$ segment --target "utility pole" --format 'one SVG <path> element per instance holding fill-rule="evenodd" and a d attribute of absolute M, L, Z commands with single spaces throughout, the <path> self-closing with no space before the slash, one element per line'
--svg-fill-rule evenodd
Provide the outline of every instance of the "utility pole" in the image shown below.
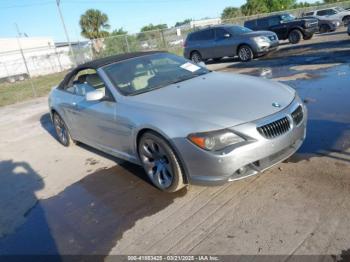
<path fill-rule="evenodd" d="M 65 34 L 69 47 L 71 53 L 73 57 L 73 61 L 75 65 L 77 65 L 76 60 L 75 53 L 73 51 L 71 43 L 69 37 L 68 33 L 64 20 L 61 10 L 60 5 L 60 0 L 56 0 L 56 3 L 57 7 L 60 17 L 64 30 Z"/>
<path fill-rule="evenodd" d="M 17 32 L 18 36 L 17 37 L 17 41 L 20 51 L 26 70 L 27 73 L 29 78 L 29 82 L 30 82 L 34 97 L 37 97 L 36 90 L 32 81 L 28 66 L 24 54 L 20 40 L 21 34 L 18 26 L 16 22 L 15 25 Z"/>

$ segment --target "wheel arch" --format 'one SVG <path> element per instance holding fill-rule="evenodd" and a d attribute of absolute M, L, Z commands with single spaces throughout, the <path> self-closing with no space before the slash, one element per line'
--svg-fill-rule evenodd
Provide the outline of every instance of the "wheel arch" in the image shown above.
<path fill-rule="evenodd" d="M 346 19 L 350 19 L 350 15 L 345 15 L 342 19 L 343 24 L 344 23 Z"/>
<path fill-rule="evenodd" d="M 238 44 L 240 45 L 237 45 L 235 52 L 235 55 L 239 55 L 238 54 L 239 49 L 243 46 L 247 46 L 250 47 L 253 52 L 254 52 L 254 48 L 253 50 L 252 45 L 245 42 L 242 43 Z"/>
<path fill-rule="evenodd" d="M 193 53 L 197 52 L 198 53 L 202 56 L 202 55 L 200 51 L 196 49 L 195 49 L 191 51 L 189 57 L 191 60 Z"/>
<path fill-rule="evenodd" d="M 295 30 L 297 30 L 301 32 L 304 37 L 305 35 L 304 31 L 302 27 L 297 26 L 295 27 L 291 27 L 293 28 L 289 29 L 287 36 L 287 38 L 288 38 L 291 32 Z"/>
<path fill-rule="evenodd" d="M 167 135 L 162 132 L 155 129 L 156 128 L 148 127 L 144 127 L 137 131 L 135 139 L 135 148 L 138 159 L 139 157 L 138 148 L 139 142 L 143 134 L 148 133 L 146 132 L 154 133 L 164 139 L 168 144 L 174 152 L 179 161 L 181 169 L 182 169 L 183 179 L 184 183 L 187 184 L 189 183 L 189 176 L 188 171 L 183 158 L 182 157 L 179 151 L 175 145 Z"/>

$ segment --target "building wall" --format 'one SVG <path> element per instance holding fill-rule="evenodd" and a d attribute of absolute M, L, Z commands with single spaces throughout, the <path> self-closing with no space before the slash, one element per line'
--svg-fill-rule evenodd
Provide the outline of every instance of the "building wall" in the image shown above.
<path fill-rule="evenodd" d="M 52 37 L 34 37 L 32 38 L 18 38 L 0 38 L 0 79 L 9 78 L 13 76 L 27 75 L 27 73 L 18 42 L 19 39 L 28 67 L 30 76 L 36 76 L 49 74 L 59 72 L 70 68 L 74 65 L 72 59 L 69 54 L 69 50 L 65 48 L 56 49 Z"/>

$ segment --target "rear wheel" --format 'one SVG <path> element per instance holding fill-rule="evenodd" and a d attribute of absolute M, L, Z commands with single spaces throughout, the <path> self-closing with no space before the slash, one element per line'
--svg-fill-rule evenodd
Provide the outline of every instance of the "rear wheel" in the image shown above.
<path fill-rule="evenodd" d="M 253 59 L 254 58 L 254 54 L 253 51 L 250 46 L 246 45 L 243 45 L 239 47 L 238 51 L 238 55 L 239 59 L 243 62 L 247 62 Z"/>
<path fill-rule="evenodd" d="M 160 136 L 153 132 L 147 132 L 141 136 L 138 146 L 138 153 L 144 169 L 152 183 L 158 188 L 163 191 L 170 192 L 175 192 L 179 190 L 185 186 L 183 179 L 183 173 L 181 168 L 180 163 L 175 153 L 166 140 L 165 140 Z"/>
<path fill-rule="evenodd" d="M 61 117 L 56 113 L 54 113 L 53 116 L 53 122 L 54 126 L 57 136 L 59 142 L 63 145 L 67 147 L 73 142 L 71 138 L 67 127 L 65 123 Z"/>
<path fill-rule="evenodd" d="M 331 30 L 330 26 L 325 24 L 324 24 L 320 26 L 319 31 L 321 34 L 328 32 L 332 31 Z"/>
<path fill-rule="evenodd" d="M 199 62 L 203 61 L 202 57 L 200 53 L 196 51 L 192 52 L 190 59 L 195 63 L 199 63 Z"/>
<path fill-rule="evenodd" d="M 303 36 L 300 30 L 296 29 L 292 30 L 289 34 L 289 37 L 288 38 L 290 43 L 295 44 L 299 43 L 303 37 Z"/>

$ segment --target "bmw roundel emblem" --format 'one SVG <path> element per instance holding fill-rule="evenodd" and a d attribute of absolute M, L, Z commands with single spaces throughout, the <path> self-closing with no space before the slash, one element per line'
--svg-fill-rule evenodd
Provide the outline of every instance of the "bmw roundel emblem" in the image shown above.
<path fill-rule="evenodd" d="M 273 105 L 271 106 L 278 108 L 282 107 L 281 106 L 279 103 L 275 102 L 271 104 Z"/>

